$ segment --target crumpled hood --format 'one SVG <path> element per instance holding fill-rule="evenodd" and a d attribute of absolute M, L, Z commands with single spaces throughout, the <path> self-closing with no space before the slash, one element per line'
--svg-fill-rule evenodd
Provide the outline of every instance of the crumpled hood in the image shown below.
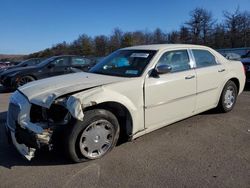
<path fill-rule="evenodd" d="M 80 72 L 82 73 L 75 73 L 59 76 L 49 78 L 40 80 L 34 81 L 18 88 L 18 90 L 26 96 L 30 102 L 44 107 L 49 108 L 55 99 L 66 94 L 72 93 L 90 88 L 121 81 L 129 79 L 129 78 L 102 75 L 98 74 L 86 73 Z"/>

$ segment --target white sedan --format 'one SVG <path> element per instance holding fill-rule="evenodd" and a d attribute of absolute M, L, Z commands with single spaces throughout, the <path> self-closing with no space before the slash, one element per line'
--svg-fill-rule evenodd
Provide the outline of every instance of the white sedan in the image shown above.
<path fill-rule="evenodd" d="M 241 62 L 228 60 L 212 49 L 204 46 L 164 44 L 165 45 L 150 45 L 129 47 L 116 51 L 92 68 L 89 73 L 75 73 L 31 82 L 21 87 L 11 96 L 7 118 L 7 131 L 18 151 L 28 159 L 34 157 L 35 150 L 45 147 L 53 148 L 55 134 L 61 134 L 60 144 L 65 144 L 65 149 L 70 159 L 76 162 L 99 158 L 111 151 L 119 139 L 134 139 L 159 128 L 210 109 L 216 108 L 221 112 L 228 112 L 232 110 L 236 102 L 237 97 L 243 90 L 245 83 L 244 69 Z"/>

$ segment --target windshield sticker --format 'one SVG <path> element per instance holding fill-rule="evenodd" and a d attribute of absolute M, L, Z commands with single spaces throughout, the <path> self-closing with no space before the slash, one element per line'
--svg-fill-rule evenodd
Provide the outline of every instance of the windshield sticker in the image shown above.
<path fill-rule="evenodd" d="M 137 75 L 138 73 L 138 71 L 136 70 L 128 70 L 124 73 L 126 74 L 130 74 Z"/>
<path fill-rule="evenodd" d="M 132 53 L 130 57 L 137 58 L 148 58 L 149 54 L 147 53 Z"/>

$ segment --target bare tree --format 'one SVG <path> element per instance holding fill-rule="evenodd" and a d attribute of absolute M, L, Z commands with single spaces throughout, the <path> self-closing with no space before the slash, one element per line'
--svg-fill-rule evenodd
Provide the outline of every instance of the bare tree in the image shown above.
<path fill-rule="evenodd" d="M 132 33 L 133 43 L 133 45 L 141 45 L 146 44 L 146 38 L 144 33 L 140 31 L 136 31 Z"/>
<path fill-rule="evenodd" d="M 121 46 L 122 47 L 128 47 L 133 45 L 133 37 L 131 32 L 125 32 L 122 37 Z"/>
<path fill-rule="evenodd" d="M 157 44 L 161 44 L 166 43 L 167 39 L 166 41 L 166 36 L 159 27 L 158 29 L 157 27 L 153 33 L 153 43 Z"/>
<path fill-rule="evenodd" d="M 213 32 L 212 37 L 211 41 L 212 39 L 212 46 L 215 48 L 222 48 L 228 46 L 230 42 L 229 42 L 227 33 L 226 32 L 225 28 L 223 24 L 217 24 L 214 29 Z"/>
<path fill-rule="evenodd" d="M 241 46 L 243 43 L 245 47 L 250 46 L 250 12 L 246 11 L 245 12 L 241 12 L 240 15 L 239 19 L 240 21 L 240 29 L 242 42 Z"/>
<path fill-rule="evenodd" d="M 181 26 L 179 33 L 179 39 L 181 43 L 191 43 L 191 38 L 190 33 L 188 28 L 184 26 Z"/>
<path fill-rule="evenodd" d="M 225 22 L 225 26 L 228 32 L 228 36 L 230 40 L 230 47 L 236 47 L 238 46 L 238 42 L 240 31 L 240 27 L 241 23 L 240 14 L 239 8 L 238 8 L 232 13 L 231 13 L 227 11 L 224 12 Z"/>
<path fill-rule="evenodd" d="M 65 54 L 86 55 L 105 56 L 109 53 L 114 51 L 120 48 L 135 45 L 165 43 L 184 43 L 203 44 L 211 47 L 218 48 L 241 47 L 250 47 L 250 11 L 239 11 L 239 7 L 233 12 L 223 12 L 224 18 L 224 22 L 216 24 L 216 22 L 213 18 L 212 13 L 203 8 L 197 8 L 190 12 L 189 20 L 177 30 L 165 34 L 160 28 L 156 28 L 153 32 L 147 30 L 143 31 L 133 31 L 123 32 L 120 28 L 115 28 L 110 36 L 101 35 L 93 38 L 85 34 L 81 35 L 71 43 L 62 42 L 44 50 L 36 53 L 31 54 L 27 57 L 47 57 L 55 55 Z"/>
<path fill-rule="evenodd" d="M 169 33 L 168 36 L 168 43 L 177 44 L 175 43 L 180 43 L 180 39 L 178 31 L 173 31 Z"/>
<path fill-rule="evenodd" d="M 107 37 L 103 35 L 99 35 L 101 36 L 96 36 L 94 39 L 94 45 L 95 51 L 94 49 L 95 53 L 94 52 L 95 56 L 100 57 L 106 56 L 108 52 L 107 49 L 108 51 L 108 37 Z"/>
<path fill-rule="evenodd" d="M 110 36 L 109 47 L 109 51 L 112 52 L 120 48 L 121 46 L 123 32 L 118 28 L 115 28 L 112 35 Z"/>
<path fill-rule="evenodd" d="M 188 28 L 191 33 L 192 41 L 192 43 L 198 44 L 202 44 L 206 45 L 208 44 L 208 40 L 211 34 L 213 23 L 214 25 L 215 21 L 212 16 L 212 13 L 203 8 L 197 8 L 190 12 L 190 19 L 186 24 Z"/>

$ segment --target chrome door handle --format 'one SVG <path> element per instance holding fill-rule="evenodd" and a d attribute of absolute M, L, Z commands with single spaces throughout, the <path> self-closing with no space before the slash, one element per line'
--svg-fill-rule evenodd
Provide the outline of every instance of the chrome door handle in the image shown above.
<path fill-rule="evenodd" d="M 193 75 L 188 75 L 190 76 L 186 76 L 185 79 L 192 79 L 196 77 Z"/>
<path fill-rule="evenodd" d="M 224 72 L 225 70 L 226 69 L 222 69 L 218 70 L 218 72 Z"/>

